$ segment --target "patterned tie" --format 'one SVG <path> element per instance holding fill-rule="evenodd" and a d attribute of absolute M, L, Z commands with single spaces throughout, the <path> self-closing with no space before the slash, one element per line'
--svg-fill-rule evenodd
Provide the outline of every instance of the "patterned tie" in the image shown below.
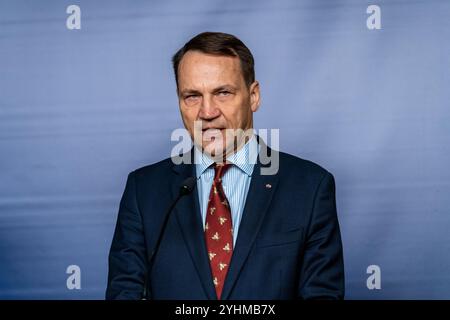
<path fill-rule="evenodd" d="M 230 208 L 222 187 L 222 177 L 231 164 L 215 164 L 215 177 L 212 185 L 208 202 L 205 230 L 205 237 L 215 289 L 217 294 L 217 298 L 220 299 L 224 283 L 231 259 L 233 248 L 233 233 Z"/>

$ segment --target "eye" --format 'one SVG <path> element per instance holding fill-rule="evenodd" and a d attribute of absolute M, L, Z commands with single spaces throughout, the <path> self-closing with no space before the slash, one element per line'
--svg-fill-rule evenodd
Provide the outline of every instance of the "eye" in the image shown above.
<path fill-rule="evenodd" d="M 231 92 L 224 90 L 221 91 L 220 92 L 219 90 L 218 95 L 223 97 L 227 96 L 231 94 Z"/>
<path fill-rule="evenodd" d="M 195 100 L 200 96 L 195 94 L 191 94 L 186 96 L 183 98 L 186 100 Z"/>

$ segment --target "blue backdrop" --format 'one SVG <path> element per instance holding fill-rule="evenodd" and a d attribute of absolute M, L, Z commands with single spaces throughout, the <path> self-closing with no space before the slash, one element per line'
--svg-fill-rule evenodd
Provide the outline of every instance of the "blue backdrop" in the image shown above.
<path fill-rule="evenodd" d="M 171 130 L 182 127 L 170 61 L 171 55 L 192 36 L 203 31 L 220 31 L 235 34 L 248 45 L 256 58 L 256 75 L 261 84 L 263 105 L 255 115 L 256 128 L 280 128 L 280 149 L 318 163 L 333 173 L 337 184 L 337 202 L 345 254 L 347 299 L 383 299 L 450 298 L 450 57 L 450 0 L 396 0 L 371 2 L 363 0 L 321 1 L 214 1 L 210 0 L 172 1 L 62 1 L 0 0 L 0 299 L 103 299 L 106 285 L 108 253 L 120 199 L 129 171 L 169 156 L 173 144 L 170 140 Z M 82 288 L 68 289 L 66 269 L 73 264 L 80 267 Z M 369 289 L 367 268 L 372 265 L 379 266 L 381 287 Z M 81 29 L 69 29 L 71 13 L 65 12 L 71 4 L 81 9 Z M 380 9 L 377 17 L 367 10 L 373 3 Z M 377 18 L 380 29 L 368 28 Z"/>

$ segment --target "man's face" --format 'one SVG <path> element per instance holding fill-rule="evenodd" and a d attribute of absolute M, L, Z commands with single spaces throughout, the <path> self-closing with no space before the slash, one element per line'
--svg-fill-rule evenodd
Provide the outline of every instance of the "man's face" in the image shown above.
<path fill-rule="evenodd" d="M 184 124 L 197 146 L 202 147 L 203 151 L 211 156 L 222 157 L 234 152 L 236 148 L 233 149 L 234 139 L 225 139 L 225 129 L 239 129 L 246 130 L 254 127 L 252 115 L 259 107 L 259 84 L 255 81 L 249 88 L 245 82 L 238 57 L 220 56 L 207 54 L 197 51 L 188 51 L 180 61 L 178 72 L 178 88 L 179 106 Z M 241 136 L 236 138 L 238 149 L 243 143 Z M 193 126 L 196 120 L 197 126 Z M 201 128 L 197 124 L 201 124 Z"/>

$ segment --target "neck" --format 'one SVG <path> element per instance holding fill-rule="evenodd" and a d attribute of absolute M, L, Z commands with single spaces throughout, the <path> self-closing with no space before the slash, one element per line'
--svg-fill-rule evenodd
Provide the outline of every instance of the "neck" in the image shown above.
<path fill-rule="evenodd" d="M 237 153 L 240 150 L 247 144 L 254 135 L 253 129 L 251 128 L 246 130 L 251 130 L 250 134 L 244 134 L 241 136 L 234 136 L 234 140 L 232 144 L 228 147 L 224 149 L 222 154 L 218 154 L 217 156 L 204 151 L 203 147 L 201 147 L 197 148 L 197 149 L 217 163 L 226 163 L 226 159 L 233 154 Z"/>

